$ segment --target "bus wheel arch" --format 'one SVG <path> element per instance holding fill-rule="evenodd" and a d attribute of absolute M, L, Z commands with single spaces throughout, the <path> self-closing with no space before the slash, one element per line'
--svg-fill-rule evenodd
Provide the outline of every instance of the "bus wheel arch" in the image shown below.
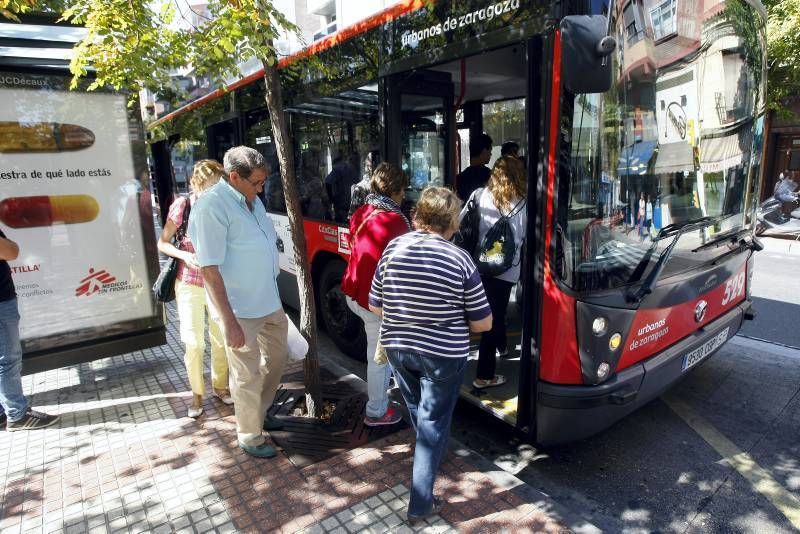
<path fill-rule="evenodd" d="M 357 360 L 364 361 L 366 356 L 366 337 L 363 321 L 351 311 L 347 305 L 345 296 L 341 290 L 341 280 L 346 268 L 346 262 L 335 254 L 318 253 L 312 263 L 312 278 L 316 280 L 315 291 L 319 318 L 324 326 L 330 338 L 343 353 Z"/>

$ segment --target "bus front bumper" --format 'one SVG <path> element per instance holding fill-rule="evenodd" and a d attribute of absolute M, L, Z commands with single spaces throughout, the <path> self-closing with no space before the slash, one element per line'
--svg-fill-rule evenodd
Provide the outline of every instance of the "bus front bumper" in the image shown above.
<path fill-rule="evenodd" d="M 540 382 L 537 403 L 537 423 L 536 442 L 542 445 L 551 445 L 579 440 L 597 433 L 661 395 L 696 366 L 683 371 L 684 356 L 708 342 L 728 328 L 727 341 L 737 333 L 746 313 L 750 312 L 751 302 L 745 300 L 736 307 L 674 345 L 646 360 L 633 365 L 619 372 L 607 382 L 597 386 L 571 385 L 562 385 Z M 723 343 L 702 360 L 717 352 Z"/>

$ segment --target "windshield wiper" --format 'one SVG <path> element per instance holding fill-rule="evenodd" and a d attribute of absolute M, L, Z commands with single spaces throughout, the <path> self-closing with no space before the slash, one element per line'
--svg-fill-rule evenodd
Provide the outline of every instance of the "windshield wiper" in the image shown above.
<path fill-rule="evenodd" d="M 701 225 L 698 227 L 703 227 L 711 224 L 711 223 L 716 221 L 716 219 L 708 216 L 704 216 L 699 218 L 680 223 L 673 223 L 662 228 L 655 239 L 657 240 L 668 237 L 677 233 L 682 233 L 687 230 L 694 229 L 686 227 L 690 226 Z"/>
<path fill-rule="evenodd" d="M 740 228 L 736 228 L 719 234 L 707 242 L 700 245 L 691 251 L 694 253 L 719 245 L 726 241 L 736 242 L 737 237 L 743 230 Z"/>
<path fill-rule="evenodd" d="M 694 253 L 716 245 L 728 239 L 734 240 L 738 235 L 744 231 L 742 227 L 735 227 L 719 233 L 714 236 L 708 241 L 700 245 L 691 251 Z M 726 220 L 739 214 L 736 213 L 731 213 L 733 214 L 721 215 L 713 218 L 714 225 Z"/>
<path fill-rule="evenodd" d="M 643 283 L 635 290 L 631 287 L 626 293 L 626 297 L 629 302 L 640 303 L 644 297 L 651 293 L 654 286 L 665 266 L 681 236 L 688 231 L 700 229 L 704 228 L 715 222 L 718 219 L 707 216 L 681 223 L 673 223 L 661 229 L 654 242 L 673 236 L 671 242 L 661 254 L 655 265 Z M 649 256 L 652 252 L 652 247 L 646 256 L 649 261 Z"/>

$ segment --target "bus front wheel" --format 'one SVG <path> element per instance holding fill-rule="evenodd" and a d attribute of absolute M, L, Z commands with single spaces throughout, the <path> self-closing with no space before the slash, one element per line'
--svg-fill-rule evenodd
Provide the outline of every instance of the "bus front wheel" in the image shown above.
<path fill-rule="evenodd" d="M 342 352 L 351 357 L 358 360 L 365 360 L 366 352 L 366 337 L 363 322 L 348 307 L 345 296 L 341 289 L 341 282 L 346 266 L 343 261 L 330 261 L 324 268 L 318 283 L 318 291 L 321 317 L 328 335 Z"/>

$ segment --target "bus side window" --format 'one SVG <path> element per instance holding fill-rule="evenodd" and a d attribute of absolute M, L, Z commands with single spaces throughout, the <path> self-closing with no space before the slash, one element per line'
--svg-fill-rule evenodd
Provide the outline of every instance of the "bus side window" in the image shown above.
<path fill-rule="evenodd" d="M 268 175 L 268 176 L 264 191 L 266 209 L 271 212 L 286 214 L 287 212 L 283 186 L 279 170 L 275 170 Z"/>
<path fill-rule="evenodd" d="M 374 167 L 373 162 L 368 162 L 369 154 L 375 152 L 379 161 L 380 155 L 376 149 L 382 144 L 379 126 L 377 85 L 352 88 L 321 98 L 313 93 L 314 86 L 307 86 L 309 93 L 292 105 L 288 111 L 291 117 L 292 132 L 295 143 L 299 195 L 304 215 L 316 219 L 332 220 L 339 224 L 346 224 L 351 206 L 353 186 L 363 179 L 365 172 Z"/>
<path fill-rule="evenodd" d="M 331 220 L 330 202 L 321 177 L 321 154 L 316 148 L 310 148 L 300 153 L 300 160 L 297 169 L 297 180 L 301 209 L 304 216 L 315 219 L 326 220 Z"/>
<path fill-rule="evenodd" d="M 277 149 L 273 141 L 270 121 L 266 109 L 261 108 L 248 112 L 245 116 L 245 127 L 244 144 L 257 150 L 263 155 L 267 165 L 267 181 L 260 196 L 268 211 L 283 214 L 287 213 L 285 199 L 277 155 Z"/>

